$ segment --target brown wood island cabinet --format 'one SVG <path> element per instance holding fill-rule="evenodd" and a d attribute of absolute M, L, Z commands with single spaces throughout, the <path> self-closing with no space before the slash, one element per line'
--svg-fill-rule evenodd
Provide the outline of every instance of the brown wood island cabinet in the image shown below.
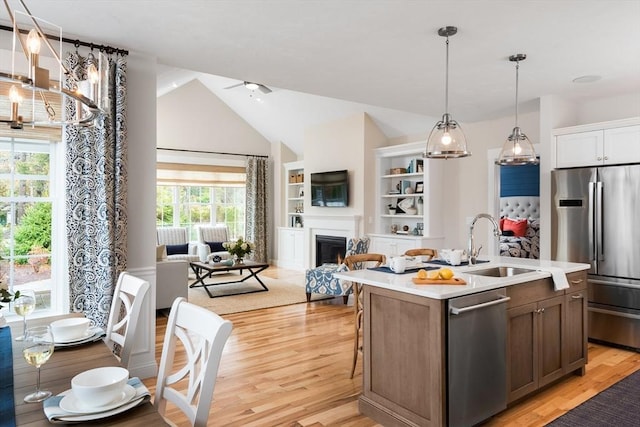
<path fill-rule="evenodd" d="M 578 370 L 583 374 L 587 355 L 586 314 L 587 305 L 586 298 L 587 279 L 585 271 L 567 274 L 570 289 L 555 291 L 551 278 L 538 280 L 507 288 L 507 294 L 511 299 L 508 303 L 507 361 L 508 403 L 513 402 L 525 396 L 573 371 Z"/>
<path fill-rule="evenodd" d="M 388 427 L 399 426 L 447 426 L 447 300 L 431 298 L 376 286 L 364 286 L 364 336 L 363 391 L 359 401 L 359 411 Z M 510 299 L 507 303 L 507 330 L 506 351 L 507 405 L 527 396 L 544 386 L 572 373 L 584 374 L 584 367 L 587 361 L 587 308 L 586 295 L 587 285 L 586 270 L 566 274 L 570 289 L 556 291 L 550 277 L 505 287 Z"/>

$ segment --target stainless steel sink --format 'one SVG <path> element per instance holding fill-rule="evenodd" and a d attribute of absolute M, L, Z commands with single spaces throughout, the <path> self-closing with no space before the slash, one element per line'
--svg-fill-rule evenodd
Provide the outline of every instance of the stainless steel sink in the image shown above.
<path fill-rule="evenodd" d="M 487 276 L 494 277 L 508 277 L 520 274 L 528 273 L 536 271 L 535 269 L 522 268 L 510 267 L 495 267 L 484 269 L 465 272 L 468 274 L 473 275 Z"/>

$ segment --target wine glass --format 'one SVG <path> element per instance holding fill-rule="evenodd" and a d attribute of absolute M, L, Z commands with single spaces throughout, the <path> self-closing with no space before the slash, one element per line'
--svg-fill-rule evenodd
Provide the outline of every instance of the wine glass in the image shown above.
<path fill-rule="evenodd" d="M 53 335 L 49 326 L 38 326 L 27 329 L 23 341 L 23 356 L 27 362 L 37 368 L 37 379 L 35 392 L 25 396 L 24 401 L 30 403 L 41 402 L 52 395 L 51 391 L 40 390 L 40 367 L 50 358 L 54 351 L 54 342 Z"/>
<path fill-rule="evenodd" d="M 14 309 L 17 314 L 23 317 L 23 328 L 24 332 L 22 336 L 15 337 L 17 341 L 22 341 L 26 335 L 27 328 L 27 324 L 26 317 L 34 311 L 36 305 L 36 301 L 35 294 L 33 290 L 21 290 L 18 298 L 13 301 Z"/>

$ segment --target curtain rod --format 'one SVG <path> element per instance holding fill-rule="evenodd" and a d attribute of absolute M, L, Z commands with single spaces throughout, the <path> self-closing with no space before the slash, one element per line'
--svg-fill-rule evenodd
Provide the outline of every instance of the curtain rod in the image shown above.
<path fill-rule="evenodd" d="M 62 37 L 62 41 L 66 43 L 72 44 L 77 47 L 82 46 L 106 52 L 108 54 L 112 54 L 114 53 L 125 56 L 129 54 L 129 51 L 123 49 L 115 48 L 111 46 L 82 41 L 77 39 L 71 39 Z M 13 32 L 13 27 L 6 26 L 4 25 L 0 25 L 0 29 L 6 31 Z M 56 36 L 44 33 L 44 35 L 49 39 L 54 40 L 58 40 L 60 39 Z M 25 30 L 20 30 L 21 34 L 25 34 L 28 32 Z"/>
<path fill-rule="evenodd" d="M 181 152 L 199 153 L 210 154 L 214 154 L 234 156 L 250 157 L 267 158 L 270 156 L 264 155 L 247 154 L 237 153 L 218 152 L 212 151 L 191 150 L 185 149 L 181 149 L 167 148 L 157 147 L 157 150 L 161 150 Z"/>

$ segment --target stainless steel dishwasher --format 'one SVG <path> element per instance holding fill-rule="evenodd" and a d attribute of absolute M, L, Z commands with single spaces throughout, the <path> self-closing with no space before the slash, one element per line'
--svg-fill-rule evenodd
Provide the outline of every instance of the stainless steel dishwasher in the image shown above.
<path fill-rule="evenodd" d="M 506 355 L 506 342 L 507 324 L 506 303 L 509 299 L 504 288 L 492 290 L 448 300 L 448 369 L 447 377 L 448 395 L 448 426 L 472 426 L 505 409 L 507 404 Z"/>

